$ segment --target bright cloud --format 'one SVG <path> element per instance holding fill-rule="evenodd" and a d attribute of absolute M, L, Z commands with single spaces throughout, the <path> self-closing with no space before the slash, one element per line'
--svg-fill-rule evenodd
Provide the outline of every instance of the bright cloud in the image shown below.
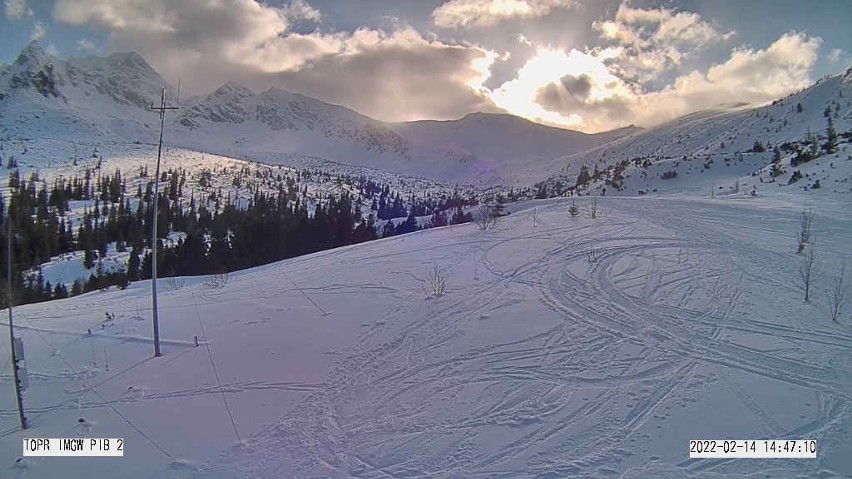
<path fill-rule="evenodd" d="M 599 49 L 609 60 L 609 64 L 619 69 L 620 75 L 641 82 L 653 80 L 664 72 L 673 70 L 682 64 L 683 60 L 707 45 L 731 38 L 735 32 L 720 33 L 714 25 L 701 19 L 700 15 L 690 12 L 678 12 L 666 8 L 650 9 L 633 8 L 629 2 L 624 2 L 619 7 L 613 20 L 594 22 L 592 27 L 599 32 L 602 39 L 610 42 L 613 46 Z"/>
<path fill-rule="evenodd" d="M 433 11 L 432 16 L 436 26 L 444 28 L 485 27 L 492 26 L 501 21 L 514 18 L 535 18 L 544 16 L 556 8 L 562 7 L 566 8 L 572 6 L 573 0 L 450 0 Z"/>
<path fill-rule="evenodd" d="M 284 7 L 284 13 L 286 17 L 292 21 L 302 21 L 319 22 L 321 19 L 321 15 L 320 11 L 310 5 L 304 0 L 292 0 L 290 4 Z"/>
<path fill-rule="evenodd" d="M 542 50 L 519 70 L 517 78 L 505 83 L 493 92 L 491 97 L 495 104 L 513 113 L 550 124 L 591 129 L 601 129 L 621 119 L 608 117 L 623 109 L 620 105 L 630 101 L 633 94 L 626 83 L 611 73 L 601 60 L 589 54 L 576 50 L 568 52 L 557 50 Z M 587 114 L 593 111 L 603 114 L 599 119 L 593 119 Z"/>
<path fill-rule="evenodd" d="M 30 35 L 30 38 L 33 42 L 44 38 L 47 32 L 47 28 L 43 22 L 38 21 L 33 25 L 33 29 Z"/>
<path fill-rule="evenodd" d="M 762 50 L 744 49 L 735 50 L 726 62 L 711 66 L 705 74 L 695 71 L 680 77 L 670 86 L 660 91 L 649 93 L 638 98 L 634 112 L 638 123 L 652 125 L 695 111 L 712 107 L 724 102 L 739 101 L 751 103 L 763 103 L 783 96 L 808 86 L 812 81 L 809 74 L 817 59 L 822 39 L 798 33 L 789 33 L 782 36 L 767 48 Z"/>
<path fill-rule="evenodd" d="M 706 72 L 693 71 L 678 77 L 671 85 L 655 91 L 644 91 L 639 84 L 620 77 L 606 57 L 602 58 L 597 52 L 542 50 L 519 70 L 517 77 L 492 92 L 491 97 L 495 104 L 513 113 L 547 123 L 590 131 L 600 131 L 619 127 L 631 123 L 649 126 L 695 111 L 713 107 L 721 103 L 735 101 L 761 103 L 786 95 L 810 84 L 809 74 L 816 61 L 821 40 L 798 33 L 789 33 L 782 36 L 766 49 L 758 50 L 743 48 L 734 50 L 725 62 L 711 66 Z"/>
<path fill-rule="evenodd" d="M 831 50 L 827 56 L 827 60 L 832 63 L 836 63 L 840 62 L 842 58 L 846 55 L 844 51 L 840 48 L 836 48 Z"/>
<path fill-rule="evenodd" d="M 76 42 L 77 50 L 84 52 L 89 52 L 95 50 L 96 46 L 91 40 L 85 39 L 81 39 Z"/>
<path fill-rule="evenodd" d="M 7 18 L 13 20 L 19 20 L 25 17 L 33 15 L 33 11 L 29 9 L 25 0 L 4 0 L 4 13 Z"/>
<path fill-rule="evenodd" d="M 167 64 L 178 64 L 188 59 L 204 62 L 208 59 L 258 68 L 263 71 L 274 71 L 301 66 L 312 58 L 340 50 L 340 39 L 333 35 L 313 34 L 309 35 L 289 34 L 290 20 L 319 19 L 319 13 L 303 1 L 298 0 L 285 7 L 273 7 L 262 5 L 252 0 L 229 0 L 201 3 L 191 0 L 58 0 L 54 12 L 56 19 L 69 24 L 98 26 L 111 30 L 113 42 L 119 47 L 133 48 L 161 63 L 168 57 Z"/>

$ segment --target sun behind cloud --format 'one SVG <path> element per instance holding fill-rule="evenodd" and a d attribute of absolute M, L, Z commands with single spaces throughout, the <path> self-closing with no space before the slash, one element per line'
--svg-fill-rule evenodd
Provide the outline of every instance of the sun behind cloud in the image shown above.
<path fill-rule="evenodd" d="M 507 82 L 492 92 L 491 98 L 496 105 L 516 115 L 556 126 L 592 129 L 605 128 L 612 120 L 596 124 L 586 115 L 588 107 L 606 109 L 620 101 L 631 101 L 633 93 L 624 81 L 612 74 L 600 59 L 578 50 L 565 51 L 550 49 L 542 49 L 518 71 L 517 78 Z M 582 102 L 583 108 L 571 109 L 571 105 L 579 106 Z"/>

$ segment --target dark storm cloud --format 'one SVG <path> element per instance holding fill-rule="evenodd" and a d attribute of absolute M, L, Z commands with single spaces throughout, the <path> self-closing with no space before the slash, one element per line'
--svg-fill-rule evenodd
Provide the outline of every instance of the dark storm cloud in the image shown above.
<path fill-rule="evenodd" d="M 579 99 L 584 100 L 589 97 L 592 87 L 592 81 L 588 74 L 583 74 L 578 76 L 568 75 L 563 76 L 560 80 L 561 85 L 566 92 L 573 95 Z"/>
<path fill-rule="evenodd" d="M 578 115 L 583 117 L 592 116 L 599 118 L 604 121 L 622 122 L 632 114 L 629 101 L 619 97 L 611 97 L 598 100 L 590 100 L 589 96 L 593 87 L 591 79 L 587 74 L 577 76 L 565 75 L 557 82 L 552 82 L 540 88 L 536 94 L 534 101 L 546 110 L 558 113 L 565 116 Z"/>
<path fill-rule="evenodd" d="M 477 77 L 482 73 L 472 66 L 473 62 L 485 59 L 486 53 L 479 50 L 425 43 L 418 45 L 397 45 L 392 44 L 379 44 L 350 55 L 326 56 L 300 70 L 277 73 L 275 77 L 284 88 L 335 103 L 343 104 L 367 115 L 390 121 L 400 121 L 429 118 L 440 119 L 457 118 L 472 111 L 499 111 L 487 97 L 468 86 L 466 82 Z"/>

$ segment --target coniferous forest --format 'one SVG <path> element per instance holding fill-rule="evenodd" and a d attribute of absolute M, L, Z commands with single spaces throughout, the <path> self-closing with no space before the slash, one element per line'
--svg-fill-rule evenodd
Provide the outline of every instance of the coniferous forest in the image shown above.
<path fill-rule="evenodd" d="M 158 277 L 221 274 L 327 249 L 415 231 L 421 227 L 418 217 L 431 216 L 424 226 L 438 226 L 471 221 L 470 214 L 463 211 L 463 207 L 474 204 L 476 200 L 455 196 L 437 198 L 402 197 L 389 187 L 365 178 L 346 178 L 358 188 L 354 194 L 345 189 L 321 198 L 311 198 L 294 178 L 279 179 L 277 191 L 255 191 L 250 199 L 236 199 L 216 191 L 184 195 L 188 177 L 184 170 L 170 170 L 161 174 L 158 200 Z M 100 168 L 87 169 L 84 175 L 57 179 L 49 184 L 35 173 L 24 180 L 11 163 L 7 198 L 0 196 L 0 267 L 5 292 L 8 267 L 8 226 L 12 228 L 12 291 L 16 305 L 62 298 L 112 286 L 123 288 L 133 281 L 151 279 L 151 239 L 153 224 L 153 181 L 147 181 L 128 193 L 125 178 L 120 170 L 108 175 L 99 174 Z M 40 265 L 57 256 L 82 251 L 82 265 L 93 272 L 87 280 L 78 279 L 70 284 L 52 284 L 44 278 Z M 125 267 L 119 270 L 107 270 L 102 263 L 110 251 L 130 254 Z M 8 294 L 3 294 L 0 307 L 8 306 Z M 146 169 L 138 171 L 138 176 L 145 178 L 149 175 Z M 73 206 L 76 201 L 84 205 L 81 211 Z M 202 174 L 199 183 L 205 187 L 205 178 Z"/>

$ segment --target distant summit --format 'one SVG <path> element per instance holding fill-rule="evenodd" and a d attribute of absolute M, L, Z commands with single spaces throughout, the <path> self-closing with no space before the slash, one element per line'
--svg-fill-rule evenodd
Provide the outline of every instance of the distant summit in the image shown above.
<path fill-rule="evenodd" d="M 3 92 L 0 85 L 0 95 L 12 94 L 17 90 L 30 89 L 45 97 L 61 98 L 60 86 L 65 83 L 60 69 L 53 64 L 59 61 L 45 52 L 37 41 L 33 41 L 19 53 L 13 64 L 5 68 L 0 78 L 4 79 L 7 86 L 7 93 Z"/>
<path fill-rule="evenodd" d="M 41 46 L 38 41 L 33 40 L 21 51 L 14 62 L 14 64 L 22 68 L 34 68 L 46 61 L 48 56 Z"/>

